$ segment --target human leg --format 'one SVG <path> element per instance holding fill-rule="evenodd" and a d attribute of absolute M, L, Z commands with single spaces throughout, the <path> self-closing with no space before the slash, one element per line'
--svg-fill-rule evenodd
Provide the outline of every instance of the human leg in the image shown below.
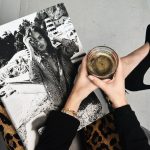
<path fill-rule="evenodd" d="M 150 65 L 150 25 L 148 25 L 146 32 L 145 44 L 139 48 L 132 52 L 126 56 L 121 58 L 123 64 L 124 72 L 125 81 L 125 85 L 126 89 L 133 91 L 143 90 L 148 89 L 150 89 L 150 85 L 147 85 L 143 83 L 143 79 L 146 72 L 149 69 Z"/>
<path fill-rule="evenodd" d="M 123 64 L 123 68 L 125 68 L 124 71 L 124 76 L 125 78 L 137 67 L 144 58 L 148 55 L 150 47 L 148 43 L 145 43 L 145 44 L 132 52 L 125 56 L 121 58 L 121 60 Z"/>

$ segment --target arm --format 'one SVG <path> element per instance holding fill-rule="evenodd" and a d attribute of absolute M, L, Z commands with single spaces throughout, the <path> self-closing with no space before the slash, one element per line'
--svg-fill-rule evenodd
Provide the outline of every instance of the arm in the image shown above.
<path fill-rule="evenodd" d="M 40 138 L 38 145 L 37 145 L 35 150 L 60 150 L 68 150 L 71 144 L 72 140 L 76 134 L 79 125 L 79 121 L 74 117 L 70 114 L 70 115 L 60 112 L 56 111 L 51 111 L 53 112 L 50 112 L 46 122 L 45 129 L 45 130 L 41 137 Z M 68 109 L 68 108 L 76 112 L 77 112 L 80 105 L 84 98 L 97 88 L 94 84 L 90 82 L 91 81 L 87 78 L 86 63 L 86 56 L 83 60 L 82 64 L 79 69 L 79 72 L 75 80 L 75 83 L 73 88 L 70 94 L 64 107 L 64 109 Z"/>
<path fill-rule="evenodd" d="M 130 106 L 128 105 L 126 105 L 115 109 L 114 112 L 115 121 L 117 130 L 120 136 L 121 142 L 122 140 L 122 145 L 125 150 L 149 150 L 150 148 L 149 144 L 148 146 L 148 141 L 146 136 L 143 130 L 141 129 L 140 124 L 135 114 L 132 110 Z"/>
<path fill-rule="evenodd" d="M 75 135 L 76 135 L 77 129 L 79 125 L 79 121 L 75 118 L 67 114 L 56 111 L 51 111 L 49 115 L 45 124 L 46 128 L 45 128 L 44 132 L 40 138 L 39 141 L 38 145 L 37 145 L 35 150 L 68 150 Z"/>
<path fill-rule="evenodd" d="M 145 135 L 143 130 L 141 129 L 140 124 L 136 117 L 134 113 L 131 109 L 127 102 L 127 100 L 125 94 L 124 79 L 123 74 L 123 70 L 121 62 L 119 60 L 119 65 L 115 75 L 113 79 L 112 80 L 108 79 L 104 80 L 101 80 L 93 76 L 89 76 L 90 80 L 96 85 L 102 89 L 107 95 L 112 103 L 113 109 L 114 107 L 114 112 L 116 127 L 120 137 L 123 148 L 123 149 L 128 150 L 149 150 L 150 148 L 149 144 L 148 146 L 148 141 Z"/>
<path fill-rule="evenodd" d="M 33 40 L 30 34 L 31 34 L 31 32 L 30 28 L 28 29 L 27 29 L 24 37 L 23 38 L 23 42 L 27 48 L 27 50 L 29 57 L 31 61 L 34 59 L 35 59 L 34 49 L 31 44 L 31 43 Z"/>
<path fill-rule="evenodd" d="M 39 78 L 40 76 L 38 64 L 37 62 L 41 60 L 38 60 L 37 56 L 35 55 L 33 46 L 31 45 L 32 37 L 30 36 L 30 32 L 31 32 L 29 28 L 27 31 L 26 29 L 26 33 L 24 37 L 23 36 L 23 41 L 25 45 L 27 48 L 26 50 L 28 55 L 29 61 L 29 77 L 31 82 L 40 82 L 40 78 Z"/>

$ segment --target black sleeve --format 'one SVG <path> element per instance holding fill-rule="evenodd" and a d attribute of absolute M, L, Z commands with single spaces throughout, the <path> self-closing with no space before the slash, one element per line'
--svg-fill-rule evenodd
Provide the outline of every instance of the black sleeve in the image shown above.
<path fill-rule="evenodd" d="M 124 150 L 150 150 L 150 146 L 148 144 L 148 140 L 144 132 L 140 126 L 140 124 L 135 114 L 132 110 L 130 106 L 128 105 L 124 105 L 126 106 L 123 106 L 114 110 L 114 114 L 116 126 L 118 133 L 119 133 L 121 142 Z"/>
<path fill-rule="evenodd" d="M 71 144 L 73 139 L 75 136 L 76 135 L 79 124 L 79 120 L 67 114 L 57 111 L 54 111 L 50 112 L 46 122 L 45 125 L 45 129 L 42 135 L 41 135 L 38 143 L 35 150 L 68 150 Z"/>

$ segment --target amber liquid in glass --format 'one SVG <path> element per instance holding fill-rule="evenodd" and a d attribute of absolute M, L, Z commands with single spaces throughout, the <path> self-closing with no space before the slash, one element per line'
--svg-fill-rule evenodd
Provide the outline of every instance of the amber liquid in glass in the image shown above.
<path fill-rule="evenodd" d="M 113 63 L 111 59 L 108 57 L 104 55 L 100 55 L 100 56 L 92 60 L 91 61 L 91 67 L 93 67 L 93 69 L 96 74 L 96 75 L 100 76 L 104 76 L 110 73 L 111 73 L 113 67 Z"/>
<path fill-rule="evenodd" d="M 87 67 L 88 73 L 96 76 L 102 79 L 109 78 L 111 78 L 115 72 L 115 71 L 117 67 L 118 62 L 115 60 L 117 60 L 117 54 L 115 53 L 116 55 L 113 55 L 114 51 L 108 49 L 108 47 L 104 48 L 106 47 L 99 47 L 90 51 L 88 55 Z M 101 48 L 100 51 L 98 48 Z"/>

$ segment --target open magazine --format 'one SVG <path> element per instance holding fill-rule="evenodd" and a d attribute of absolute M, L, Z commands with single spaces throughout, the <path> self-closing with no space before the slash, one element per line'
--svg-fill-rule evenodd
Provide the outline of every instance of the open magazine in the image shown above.
<path fill-rule="evenodd" d="M 76 31 L 72 23 L 63 3 L 61 3 L 54 6 L 44 9 L 40 11 L 11 22 L 1 26 L 0 27 L 0 93 L 1 99 L 11 120 L 25 147 L 28 149 L 28 141 L 30 141 L 30 134 L 31 128 L 41 135 L 44 128 L 44 122 L 48 113 L 52 110 L 61 110 L 72 88 L 75 77 L 77 73 L 79 64 L 80 64 L 85 52 L 82 50 L 82 46 Z M 95 93 L 92 93 L 83 101 L 78 112 L 78 117 L 80 121 L 80 129 L 93 122 L 104 115 L 107 111 L 103 112 L 103 104 L 106 103 L 102 95 L 98 98 Z"/>

